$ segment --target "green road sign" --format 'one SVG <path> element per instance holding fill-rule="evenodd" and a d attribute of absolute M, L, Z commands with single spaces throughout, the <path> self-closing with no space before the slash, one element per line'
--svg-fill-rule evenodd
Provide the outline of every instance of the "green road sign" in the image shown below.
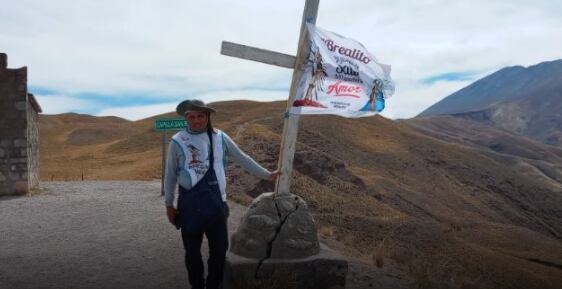
<path fill-rule="evenodd" d="M 185 119 L 160 119 L 154 121 L 155 128 L 157 131 L 178 130 L 179 130 L 183 129 L 187 127 L 187 123 Z"/>

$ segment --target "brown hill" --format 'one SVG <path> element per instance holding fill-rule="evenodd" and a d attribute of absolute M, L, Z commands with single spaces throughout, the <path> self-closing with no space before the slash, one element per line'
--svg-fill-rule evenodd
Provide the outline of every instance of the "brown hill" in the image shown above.
<path fill-rule="evenodd" d="M 370 260 L 374 252 L 385 255 L 386 266 L 397 266 L 401 271 L 399 278 L 412 278 L 419 288 L 557 288 L 562 282 L 562 189 L 554 174 L 561 172 L 557 162 L 561 156 L 558 151 L 547 151 L 537 157 L 559 158 L 552 165 L 554 177 L 538 178 L 533 174 L 526 174 L 501 158 L 493 156 L 480 147 L 458 143 L 452 139 L 445 141 L 406 122 L 397 122 L 378 117 L 357 120 L 330 116 L 301 117 L 292 190 L 305 198 L 314 212 L 325 242 L 349 254 Z M 147 179 L 160 177 L 160 134 L 153 132 L 152 118 L 135 122 L 103 118 L 97 123 L 91 123 L 92 117 L 76 115 L 41 116 L 41 173 L 43 179 L 79 179 L 83 170 L 86 179 Z M 236 101 L 212 104 L 219 111 L 214 119 L 215 125 L 225 131 L 250 155 L 270 169 L 276 167 L 282 126 L 284 102 L 264 103 Z M 231 163 L 228 169 L 231 198 L 245 204 L 258 194 L 271 189 L 271 184 L 251 177 L 238 166 Z"/>

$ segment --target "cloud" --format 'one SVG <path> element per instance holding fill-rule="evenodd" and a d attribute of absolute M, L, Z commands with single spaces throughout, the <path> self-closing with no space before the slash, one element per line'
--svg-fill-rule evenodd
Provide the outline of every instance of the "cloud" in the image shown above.
<path fill-rule="evenodd" d="M 148 117 L 153 115 L 166 113 L 175 110 L 175 105 L 181 101 L 187 99 L 200 99 L 208 103 L 213 102 L 235 100 L 249 100 L 265 102 L 269 101 L 284 100 L 288 99 L 288 88 L 276 87 L 269 89 L 266 84 L 265 87 L 253 87 L 238 89 L 216 89 L 198 93 L 188 96 L 170 96 L 170 101 L 163 102 L 160 97 L 151 95 L 145 95 L 133 92 L 130 92 L 117 95 L 106 95 L 94 93 L 82 93 L 75 95 L 70 94 L 68 95 L 46 88 L 34 86 L 29 87 L 29 91 L 38 97 L 38 101 L 45 106 L 44 114 L 56 114 L 70 111 L 95 115 L 104 116 L 114 115 L 131 120 L 136 120 Z"/>
<path fill-rule="evenodd" d="M 71 112 L 84 113 L 89 113 L 93 108 L 97 106 L 95 102 L 74 97 L 66 95 L 48 94 L 50 95 L 34 94 L 34 95 L 40 104 L 44 114 L 58 114 L 73 111 Z"/>
<path fill-rule="evenodd" d="M 247 91 L 252 88 L 288 90 L 291 80 L 291 70 L 219 55 L 221 41 L 225 40 L 295 55 L 303 5 L 303 1 L 286 1 L 281 4 L 256 0 L 225 1 L 194 1 L 172 0 L 166 2 L 143 0 L 56 1 L 22 0 L 5 2 L 0 11 L 0 48 L 8 54 L 10 67 L 29 66 L 29 85 L 46 88 L 59 94 L 80 98 L 83 94 L 111 95 L 131 100 L 131 106 L 145 105 L 134 102 L 136 95 L 150 95 L 152 105 L 202 95 L 212 98 L 232 99 L 234 94 L 225 92 Z M 562 6 L 556 1 L 539 0 L 533 1 L 447 1 L 443 0 L 411 1 L 389 1 L 358 0 L 354 1 L 324 1 L 320 3 L 317 23 L 320 27 L 360 41 L 382 62 L 393 65 L 392 76 L 397 82 L 397 92 L 387 108 L 392 115 L 411 115 L 424 109 L 429 101 L 443 97 L 452 92 L 443 87 L 457 87 L 434 82 L 429 88 L 418 86 L 422 80 L 452 72 L 477 72 L 475 77 L 491 73 L 505 66 L 535 64 L 543 61 L 562 58 L 562 41 L 556 41 L 556 36 L 562 35 Z M 263 99 L 274 98 L 278 95 L 266 94 Z M 446 93 L 446 95 L 430 95 L 425 93 Z M 394 102 L 404 104 L 392 108 Z M 425 97 L 425 101 L 418 101 L 417 97 Z"/>
<path fill-rule="evenodd" d="M 467 81 L 474 80 L 474 73 L 468 72 L 450 72 L 446 73 L 430 76 L 423 79 L 420 81 L 424 84 L 430 85 L 440 81 Z"/>
<path fill-rule="evenodd" d="M 406 94 L 401 94 L 401 98 L 395 95 L 387 100 L 386 104 L 386 108 L 381 115 L 388 118 L 395 119 L 404 119 L 413 117 L 450 94 L 470 84 L 472 81 L 464 80 L 457 81 L 439 81 L 429 85 L 417 83 L 407 85 L 404 89 L 407 89 L 408 93 Z"/>
<path fill-rule="evenodd" d="M 154 116 L 156 115 L 174 111 L 178 103 L 176 102 L 167 102 L 169 103 L 164 103 L 148 105 L 134 106 L 121 107 L 107 108 L 103 109 L 95 115 L 100 116 L 119 116 L 119 117 L 134 121 Z"/>
<path fill-rule="evenodd" d="M 231 100 L 249 100 L 265 102 L 264 101 L 288 100 L 288 90 L 275 90 L 253 89 L 244 89 L 242 90 L 224 90 L 205 93 L 195 96 L 198 98 L 206 102 L 228 101 Z"/>

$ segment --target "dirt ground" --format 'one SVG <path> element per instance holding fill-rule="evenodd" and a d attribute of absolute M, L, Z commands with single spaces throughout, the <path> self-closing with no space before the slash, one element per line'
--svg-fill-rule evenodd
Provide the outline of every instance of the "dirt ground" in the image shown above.
<path fill-rule="evenodd" d="M 179 231 L 169 224 L 166 218 L 159 182 L 127 181 L 92 181 L 88 182 L 44 182 L 40 193 L 30 196 L 0 198 L 0 288 L 20 289 L 25 288 L 189 288 L 183 260 L 183 248 Z M 393 276 L 379 271 L 372 266 L 351 259 L 347 288 L 396 288 L 405 287 L 405 282 Z M 230 202 L 231 212 L 229 220 L 230 234 L 236 229 L 239 221 L 245 211 L 245 207 Z M 204 253 L 208 249 L 204 243 Z"/>

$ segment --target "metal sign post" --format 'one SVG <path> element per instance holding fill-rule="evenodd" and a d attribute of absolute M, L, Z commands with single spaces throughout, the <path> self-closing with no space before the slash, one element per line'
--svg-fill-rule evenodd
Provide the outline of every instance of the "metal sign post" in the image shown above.
<path fill-rule="evenodd" d="M 162 133 L 162 153 L 161 180 L 161 196 L 165 195 L 164 194 L 164 181 L 166 165 L 166 159 L 167 151 L 166 147 L 167 137 L 167 131 L 164 131 L 163 135 Z"/>
<path fill-rule="evenodd" d="M 223 41 L 221 50 L 221 54 L 240 58 L 293 69 L 293 74 L 287 107 L 285 117 L 278 168 L 281 173 L 276 184 L 275 194 L 289 194 L 290 182 L 295 149 L 299 117 L 288 113 L 295 99 L 298 82 L 301 76 L 305 62 L 307 61 L 310 50 L 306 26 L 306 23 L 311 23 L 315 25 L 319 3 L 319 0 L 307 0 L 305 4 L 301 25 L 298 48 L 296 57 L 281 53 L 271 51 Z"/>
<path fill-rule="evenodd" d="M 159 132 L 163 132 L 162 137 L 162 159 L 161 182 L 161 196 L 165 195 L 164 194 L 164 182 L 166 162 L 167 146 L 166 148 L 167 140 L 167 132 L 173 130 L 179 130 L 187 128 L 187 121 L 184 119 L 160 119 L 154 121 L 155 130 Z"/>

